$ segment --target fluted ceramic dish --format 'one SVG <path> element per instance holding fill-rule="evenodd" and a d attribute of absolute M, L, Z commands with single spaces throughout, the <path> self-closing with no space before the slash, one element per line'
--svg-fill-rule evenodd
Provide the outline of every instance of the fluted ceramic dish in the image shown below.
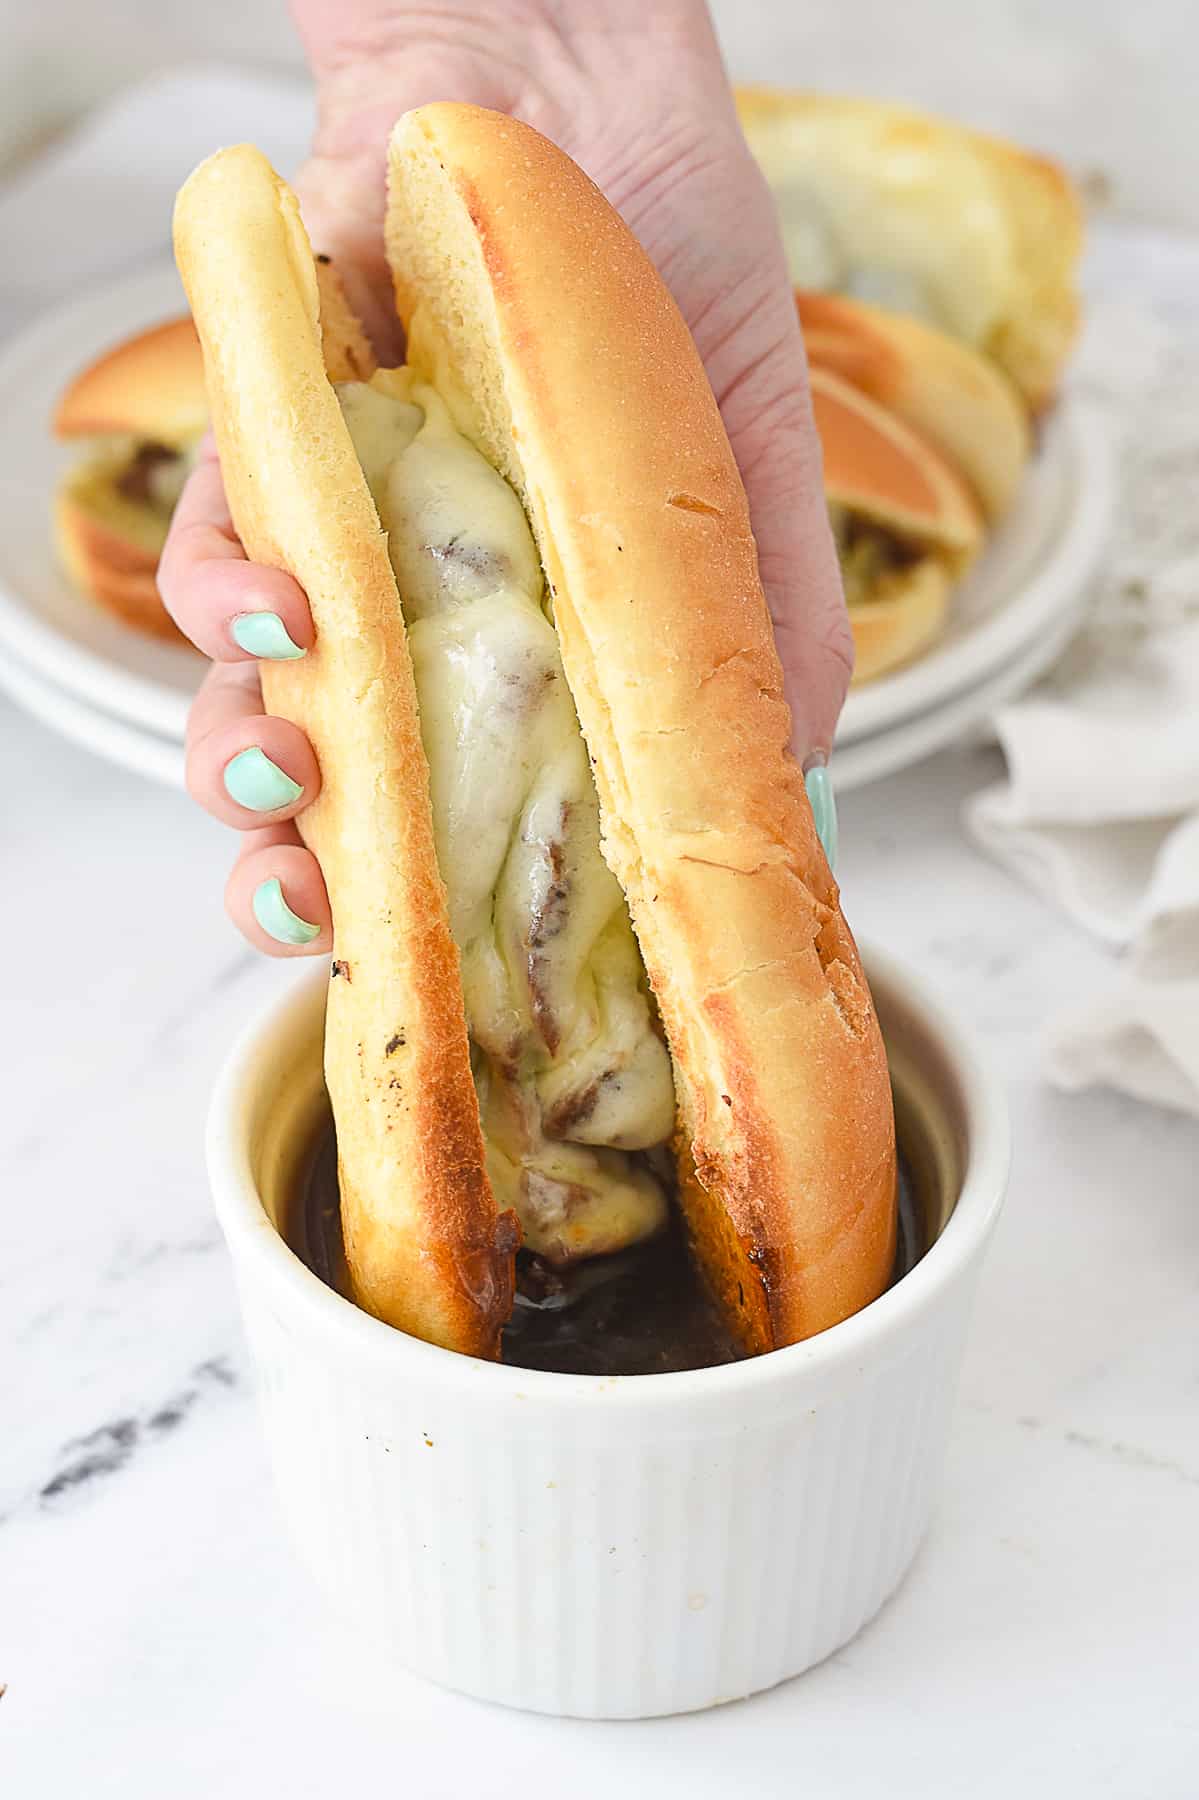
<path fill-rule="evenodd" d="M 370 1655 L 391 1656 L 433 1681 L 515 1707 L 590 1717 L 637 1717 L 703 1708 L 766 1688 L 813 1665 L 857 1633 L 899 1583 L 929 1524 L 977 1272 L 1003 1196 L 1009 1150 L 1003 1094 L 942 1006 L 876 953 L 867 960 L 890 1052 L 902 1128 L 921 1175 L 931 1247 L 907 1276 L 860 1314 L 810 1341 L 757 1359 L 701 1371 L 622 1378 L 575 1377 L 478 1362 L 412 1340 L 370 1317 L 322 1284 L 283 1243 L 275 1225 L 322 1101 L 320 1050 L 326 972 L 323 966 L 265 1012 L 233 1051 L 212 1100 L 207 1153 L 216 1205 L 233 1257 L 283 1512 L 302 1558 Z"/>

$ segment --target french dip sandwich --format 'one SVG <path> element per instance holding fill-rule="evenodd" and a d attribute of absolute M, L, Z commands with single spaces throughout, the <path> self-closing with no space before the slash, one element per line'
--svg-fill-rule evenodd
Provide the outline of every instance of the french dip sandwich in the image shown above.
<path fill-rule="evenodd" d="M 156 585 L 156 569 L 175 506 L 208 420 L 201 352 L 190 318 L 175 319 L 131 338 L 104 354 L 72 381 L 59 402 L 54 421 L 56 436 L 79 444 L 84 453 L 61 481 L 55 503 L 55 529 L 60 558 L 77 586 L 126 623 L 157 636 L 183 641 L 165 610 Z"/>
<path fill-rule="evenodd" d="M 1077 193 L 1059 166 L 1001 140 L 890 102 L 749 87 L 737 93 L 738 110 L 747 141 L 774 192 L 793 279 L 802 288 L 846 294 L 924 320 L 998 363 L 1035 413 L 1051 402 L 1076 333 L 1079 314 L 1077 272 L 1082 240 L 1082 213 Z"/>
<path fill-rule="evenodd" d="M 677 1204 L 698 1263 L 743 1349 L 758 1353 L 808 1336 L 860 1309 L 887 1285 L 895 1246 L 896 1151 L 886 1058 L 866 983 L 788 746 L 790 723 L 740 480 L 708 383 L 682 318 L 630 232 L 578 168 L 531 129 L 493 112 L 447 103 L 405 115 L 392 137 L 386 245 L 409 354 L 404 369 L 371 371 L 345 310 L 323 306 L 296 200 L 254 148 L 224 150 L 195 171 L 176 204 L 176 250 L 204 350 L 211 405 L 233 516 L 250 556 L 291 570 L 310 596 L 317 645 L 302 661 L 261 667 L 268 704 L 308 732 L 322 767 L 322 793 L 299 821 L 328 881 L 335 936 L 326 1033 L 326 1074 L 337 1130 L 343 1232 L 356 1299 L 405 1332 L 491 1358 L 512 1305 L 517 1238 L 553 1263 L 599 1254 L 653 1234 Z"/>

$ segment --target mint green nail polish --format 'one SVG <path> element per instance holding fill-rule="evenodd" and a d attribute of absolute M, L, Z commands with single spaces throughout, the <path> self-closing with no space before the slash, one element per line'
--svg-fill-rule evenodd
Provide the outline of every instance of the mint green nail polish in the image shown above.
<path fill-rule="evenodd" d="M 286 945 L 301 946 L 311 943 L 319 934 L 320 927 L 302 919 L 291 910 L 283 896 L 280 881 L 276 878 L 270 878 L 259 885 L 253 896 L 252 907 L 255 918 L 263 930 L 277 941 Z"/>
<path fill-rule="evenodd" d="M 256 611 L 239 615 L 232 620 L 230 628 L 231 636 L 239 648 L 256 657 L 269 660 L 285 660 L 301 658 L 306 654 L 305 649 L 295 644 L 289 635 L 281 617 L 273 611 Z"/>
<path fill-rule="evenodd" d="M 838 824 L 835 798 L 829 768 L 821 763 L 808 767 L 804 779 L 816 829 L 830 867 L 835 871 L 838 851 Z"/>
<path fill-rule="evenodd" d="M 268 757 L 261 748 L 255 746 L 246 749 L 234 756 L 226 765 L 223 772 L 224 785 L 231 798 L 242 807 L 258 812 L 269 812 L 293 803 L 303 792 L 302 786 L 291 778 Z"/>

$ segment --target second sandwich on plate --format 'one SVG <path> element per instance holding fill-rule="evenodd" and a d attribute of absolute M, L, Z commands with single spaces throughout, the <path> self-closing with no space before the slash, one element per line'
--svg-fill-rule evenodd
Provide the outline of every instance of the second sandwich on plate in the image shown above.
<path fill-rule="evenodd" d="M 799 291 L 796 298 L 809 363 L 813 410 L 823 449 L 825 485 L 855 642 L 855 683 L 862 684 L 912 661 L 936 644 L 949 621 L 954 591 L 1015 496 L 1031 448 L 1027 415 L 1016 391 L 998 368 L 934 328 L 853 300 Z"/>
<path fill-rule="evenodd" d="M 182 641 L 159 596 L 155 574 L 173 512 L 208 419 L 200 347 L 190 318 L 169 320 L 113 347 L 74 378 L 60 398 L 53 422 L 56 435 L 81 452 L 63 477 L 55 497 L 55 533 L 60 560 L 77 587 L 126 624 L 169 641 Z"/>
<path fill-rule="evenodd" d="M 326 1029 L 326 1076 L 336 1127 L 342 1229 L 354 1298 L 390 1324 L 449 1348 L 492 1358 L 513 1305 L 517 1250 L 562 1268 L 655 1236 L 680 1212 L 690 1251 L 742 1352 L 765 1352 L 829 1327 L 878 1296 L 892 1272 L 896 1226 L 895 1137 L 886 1059 L 867 984 L 808 807 L 738 472 L 694 343 L 665 288 L 622 221 L 570 160 L 526 126 L 474 107 L 435 104 L 401 119 L 392 141 L 386 244 L 409 355 L 404 369 L 375 369 L 353 320 L 323 294 L 294 198 L 255 149 L 225 150 L 196 170 L 176 207 L 176 249 L 205 355 L 212 412 L 233 515 L 250 556 L 293 572 L 310 597 L 317 643 L 302 661 L 262 666 L 267 706 L 302 725 L 318 753 L 323 789 L 299 820 L 328 884 L 335 938 Z"/>

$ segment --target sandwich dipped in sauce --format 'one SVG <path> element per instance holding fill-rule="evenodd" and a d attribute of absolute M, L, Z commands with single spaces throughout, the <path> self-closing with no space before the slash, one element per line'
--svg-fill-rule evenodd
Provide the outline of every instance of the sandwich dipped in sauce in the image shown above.
<path fill-rule="evenodd" d="M 402 118 L 393 136 L 386 245 L 408 349 L 404 369 L 378 371 L 344 306 L 324 305 L 295 199 L 253 148 L 222 151 L 193 174 L 176 205 L 176 250 L 204 350 L 210 400 L 233 516 L 250 556 L 293 572 L 310 597 L 317 644 L 301 662 L 262 667 L 267 705 L 307 731 L 322 767 L 322 792 L 299 821 L 329 885 L 335 939 L 326 1028 L 326 1078 L 336 1124 L 343 1238 L 358 1303 L 403 1330 L 475 1356 L 493 1357 L 512 1307 L 516 1242 L 561 1265 L 652 1237 L 680 1208 L 692 1254 L 742 1351 L 762 1352 L 816 1333 L 868 1303 L 887 1285 L 895 1247 L 896 1152 L 886 1059 L 868 990 L 788 747 L 790 725 L 741 484 L 713 397 L 684 322 L 627 228 L 572 162 L 526 126 L 474 107 L 436 104 Z"/>
<path fill-rule="evenodd" d="M 62 479 L 55 501 L 55 532 L 60 559 L 77 587 L 127 624 L 155 636 L 183 643 L 157 592 L 156 570 L 172 515 L 208 419 L 201 351 L 192 321 L 186 317 L 164 323 L 114 347 L 77 376 L 62 395 L 54 419 L 54 433 L 82 451 Z"/>

